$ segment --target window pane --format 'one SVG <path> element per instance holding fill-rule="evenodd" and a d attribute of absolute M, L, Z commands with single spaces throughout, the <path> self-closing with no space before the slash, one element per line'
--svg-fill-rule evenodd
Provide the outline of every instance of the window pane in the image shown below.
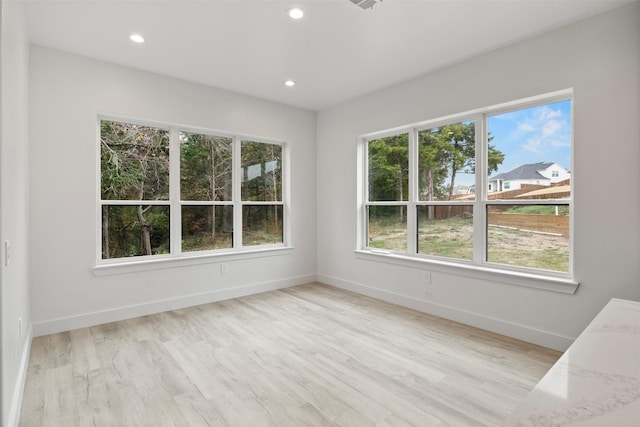
<path fill-rule="evenodd" d="M 488 136 L 490 140 L 488 156 L 488 200 L 496 200 L 530 198 L 570 198 L 571 162 L 571 100 L 559 102 L 510 112 L 488 117 Z"/>
<path fill-rule="evenodd" d="M 102 200 L 167 200 L 169 196 L 169 134 L 168 130 L 104 120 L 101 123 L 100 137 L 101 145 L 101 194 Z"/>
<path fill-rule="evenodd" d="M 408 185 L 408 171 L 409 167 L 408 156 L 408 133 L 394 136 L 368 141 L 368 181 L 369 201 L 407 201 L 409 196 Z"/>
<path fill-rule="evenodd" d="M 442 206 L 418 206 L 418 252 L 423 254 L 469 260 L 473 260 L 473 206 L 463 205 L 454 205 Z"/>
<path fill-rule="evenodd" d="M 129 257 L 170 253 L 169 212 L 169 206 L 124 206 L 104 205 L 102 209 L 102 259 Z"/>
<path fill-rule="evenodd" d="M 232 201 L 232 138 L 181 132 L 180 136 L 181 146 L 181 167 L 180 171 L 181 179 L 181 199 L 199 201 Z"/>
<path fill-rule="evenodd" d="M 283 205 L 261 206 L 249 206 L 245 205 L 243 208 L 243 235 L 242 240 L 244 246 L 262 245 L 269 244 L 279 244 L 283 243 Z"/>
<path fill-rule="evenodd" d="M 242 141 L 241 147 L 242 201 L 282 201 L 282 149 L 281 145 L 263 143 L 250 141 Z"/>
<path fill-rule="evenodd" d="M 233 206 L 182 206 L 182 250 L 186 252 L 193 251 L 213 250 L 233 247 Z"/>
<path fill-rule="evenodd" d="M 475 121 L 467 121 L 419 131 L 418 136 L 418 176 L 419 200 L 423 201 L 462 200 L 475 200 Z"/>
<path fill-rule="evenodd" d="M 368 206 L 368 247 L 401 251 L 407 251 L 407 212 L 405 206 Z"/>
<path fill-rule="evenodd" d="M 497 263 L 565 272 L 569 272 L 569 205 L 493 205 L 487 207 L 488 228 L 487 233 L 487 261 Z"/>

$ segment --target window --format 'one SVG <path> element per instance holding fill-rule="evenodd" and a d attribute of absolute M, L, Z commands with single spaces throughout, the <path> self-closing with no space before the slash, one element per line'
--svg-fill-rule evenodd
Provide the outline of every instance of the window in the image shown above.
<path fill-rule="evenodd" d="M 409 192 L 408 184 L 409 160 L 409 142 L 407 133 L 376 139 L 370 141 L 368 145 L 369 183 L 369 204 L 367 210 L 367 221 L 369 232 L 368 246 L 373 248 L 399 250 L 406 251 L 407 247 L 406 227 L 407 215 L 407 203 Z"/>
<path fill-rule="evenodd" d="M 475 182 L 475 120 L 462 121 L 424 129 L 417 129 L 418 184 L 417 219 L 417 242 L 416 253 L 469 260 L 473 258 L 473 203 L 476 195 L 464 190 Z"/>
<path fill-rule="evenodd" d="M 470 267 L 486 267 L 495 270 L 535 273 L 536 277 L 572 278 L 570 226 L 572 212 L 571 181 L 571 93 L 566 92 L 459 115 L 454 118 L 433 121 L 363 138 L 362 155 L 366 179 L 362 181 L 363 231 L 359 247 L 361 251 L 427 260 Z"/>
<path fill-rule="evenodd" d="M 134 257 L 173 257 L 207 253 L 235 252 L 258 247 L 285 246 L 285 212 L 283 164 L 284 143 L 265 141 L 166 126 L 151 126 L 114 120 L 102 119 L 100 123 L 100 224 L 101 246 L 99 258 L 103 260 L 124 259 Z"/>

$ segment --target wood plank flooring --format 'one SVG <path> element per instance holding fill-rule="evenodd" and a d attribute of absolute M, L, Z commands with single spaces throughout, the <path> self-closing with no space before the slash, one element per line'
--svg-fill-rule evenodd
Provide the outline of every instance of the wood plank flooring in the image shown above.
<path fill-rule="evenodd" d="M 381 426 L 498 426 L 561 355 L 557 352 L 324 285 L 311 284 L 36 338 L 33 341 L 21 416 L 20 426 Z"/>

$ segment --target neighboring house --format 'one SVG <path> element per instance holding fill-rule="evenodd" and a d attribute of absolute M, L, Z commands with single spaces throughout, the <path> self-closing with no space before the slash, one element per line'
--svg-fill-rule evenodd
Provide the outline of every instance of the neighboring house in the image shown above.
<path fill-rule="evenodd" d="M 549 186 L 556 183 L 570 179 L 570 171 L 557 163 L 551 162 L 540 162 L 538 163 L 522 165 L 508 172 L 499 174 L 489 178 L 488 183 L 488 193 L 494 192 L 520 189 L 527 185 L 536 185 Z"/>

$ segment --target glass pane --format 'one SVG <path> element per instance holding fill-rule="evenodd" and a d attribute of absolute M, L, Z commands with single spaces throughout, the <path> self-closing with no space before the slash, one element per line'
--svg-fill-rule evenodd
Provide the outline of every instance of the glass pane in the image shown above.
<path fill-rule="evenodd" d="M 243 245 L 247 246 L 273 244 L 279 244 L 283 243 L 283 209 L 282 205 L 265 206 L 249 206 L 245 205 L 243 208 Z"/>
<path fill-rule="evenodd" d="M 170 221 L 169 206 L 123 206 L 103 205 L 102 210 L 102 259 L 129 257 L 170 253 L 170 237 L 169 227 Z"/>
<path fill-rule="evenodd" d="M 408 172 L 409 168 L 408 155 L 408 133 L 369 141 L 367 146 L 368 148 L 368 181 L 369 201 L 407 201 L 409 196 L 408 185 Z"/>
<path fill-rule="evenodd" d="M 488 155 L 488 200 L 545 198 L 570 198 L 571 162 L 571 100 L 504 113 L 488 117 L 489 150 Z"/>
<path fill-rule="evenodd" d="M 442 206 L 418 206 L 418 252 L 423 254 L 460 259 L 473 260 L 473 206 L 463 205 L 454 205 Z"/>
<path fill-rule="evenodd" d="M 182 206 L 182 250 L 186 252 L 193 251 L 213 250 L 233 247 L 233 206 Z"/>
<path fill-rule="evenodd" d="M 169 196 L 169 134 L 167 130 L 131 124 L 102 120 L 101 125 L 100 137 L 101 141 L 101 194 L 102 200 L 167 200 Z"/>
<path fill-rule="evenodd" d="M 196 201 L 232 201 L 232 139 L 225 137 L 187 133 L 182 132 L 180 136 L 181 146 L 180 170 L 181 180 L 181 199 Z"/>
<path fill-rule="evenodd" d="M 242 200 L 247 201 L 282 201 L 282 149 L 281 145 L 263 143 L 250 141 L 242 141 L 241 152 Z"/>
<path fill-rule="evenodd" d="M 407 212 L 405 206 L 368 206 L 368 247 L 401 251 L 407 251 Z"/>
<path fill-rule="evenodd" d="M 569 205 L 493 205 L 487 207 L 488 228 L 487 233 L 487 261 L 497 263 L 565 272 L 569 272 Z"/>
<path fill-rule="evenodd" d="M 418 152 L 418 160 L 419 200 L 424 201 L 475 200 L 475 121 L 467 121 L 419 131 L 418 136 L 419 145 Z"/>

